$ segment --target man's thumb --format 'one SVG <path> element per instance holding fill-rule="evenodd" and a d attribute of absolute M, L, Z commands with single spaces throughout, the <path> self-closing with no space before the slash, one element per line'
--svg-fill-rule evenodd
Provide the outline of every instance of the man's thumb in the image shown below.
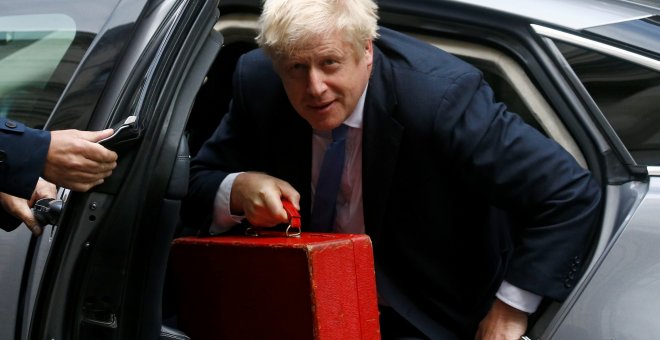
<path fill-rule="evenodd" d="M 34 215 L 26 204 L 23 209 L 22 207 L 17 213 L 18 216 L 32 232 L 36 236 L 41 235 L 42 229 L 36 219 Z"/>
<path fill-rule="evenodd" d="M 96 131 L 84 131 L 83 134 L 83 138 L 89 141 L 93 142 L 97 142 L 110 136 L 114 133 L 114 129 L 104 129 L 106 130 Z"/>

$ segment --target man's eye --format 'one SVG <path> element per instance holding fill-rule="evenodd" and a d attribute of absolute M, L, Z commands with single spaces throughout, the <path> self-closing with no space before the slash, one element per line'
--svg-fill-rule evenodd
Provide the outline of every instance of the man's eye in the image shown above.
<path fill-rule="evenodd" d="M 336 64 L 336 61 L 334 60 L 325 60 L 324 63 L 324 65 L 329 66 Z"/>

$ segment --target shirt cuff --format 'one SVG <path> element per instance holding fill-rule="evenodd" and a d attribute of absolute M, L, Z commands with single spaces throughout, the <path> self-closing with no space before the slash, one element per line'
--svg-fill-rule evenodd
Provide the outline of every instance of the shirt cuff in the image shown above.
<path fill-rule="evenodd" d="M 240 223 L 244 216 L 234 215 L 231 214 L 230 205 L 230 200 L 231 190 L 236 177 L 243 172 L 236 173 L 232 173 L 226 176 L 221 183 L 216 194 L 214 202 L 213 220 L 209 231 L 212 235 L 226 232 L 234 226 Z"/>
<path fill-rule="evenodd" d="M 530 292 L 519 288 L 505 281 L 503 281 L 496 294 L 496 297 L 508 305 L 522 311 L 530 314 L 536 311 L 542 300 L 542 296 Z"/>

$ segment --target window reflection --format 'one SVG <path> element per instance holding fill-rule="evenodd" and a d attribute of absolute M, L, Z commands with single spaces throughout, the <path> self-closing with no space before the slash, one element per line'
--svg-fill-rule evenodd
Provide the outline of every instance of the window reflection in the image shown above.
<path fill-rule="evenodd" d="M 660 73 L 623 60 L 565 43 L 556 41 L 556 44 L 581 81 L 638 164 L 647 165 L 660 165 Z"/>
<path fill-rule="evenodd" d="M 33 15 L 0 16 L 0 116 L 7 117 L 21 121 L 29 126 L 39 128 L 43 126 L 49 116 L 64 88 L 73 70 L 67 71 L 66 63 L 73 62 L 67 58 L 67 54 L 76 35 L 76 27 L 72 19 L 62 14 L 37 14 Z M 63 77 L 63 72 L 68 74 Z"/>

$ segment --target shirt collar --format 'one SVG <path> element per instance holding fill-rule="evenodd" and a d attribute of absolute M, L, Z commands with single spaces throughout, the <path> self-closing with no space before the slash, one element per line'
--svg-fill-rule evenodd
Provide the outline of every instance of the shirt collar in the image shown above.
<path fill-rule="evenodd" d="M 356 106 L 354 110 L 351 114 L 343 123 L 343 124 L 347 125 L 352 128 L 362 128 L 363 124 L 363 119 L 364 107 L 368 83 L 363 93 L 359 99 Z"/>

